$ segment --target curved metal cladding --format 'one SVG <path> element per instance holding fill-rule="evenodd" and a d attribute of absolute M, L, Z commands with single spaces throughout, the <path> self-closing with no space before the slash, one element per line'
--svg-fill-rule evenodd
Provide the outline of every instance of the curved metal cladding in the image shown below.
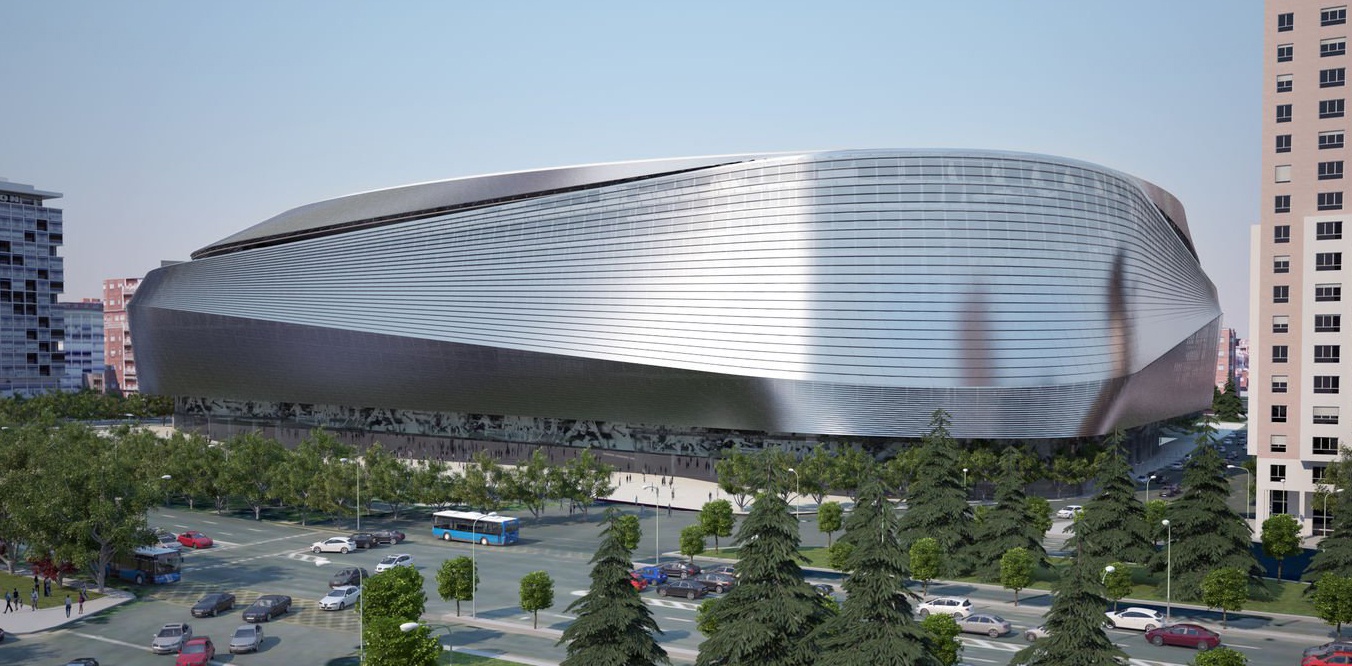
<path fill-rule="evenodd" d="M 1179 202 L 1153 185 L 1092 164 L 1045 156 L 985 151 L 887 150 L 707 158 L 553 170 L 545 192 L 531 173 L 498 175 L 490 188 L 462 179 L 349 197 L 299 209 L 206 248 L 196 260 L 152 271 L 129 306 L 143 391 L 174 395 L 581 419 L 746 430 L 894 437 L 921 435 L 936 407 L 952 412 L 955 435 L 976 438 L 1057 438 L 1102 433 L 1201 409 L 1209 404 L 1220 311 L 1214 287 L 1199 267 Z"/>

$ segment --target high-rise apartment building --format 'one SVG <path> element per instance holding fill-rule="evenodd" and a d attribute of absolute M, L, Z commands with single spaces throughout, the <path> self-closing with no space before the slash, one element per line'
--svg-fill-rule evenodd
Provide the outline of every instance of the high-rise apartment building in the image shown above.
<path fill-rule="evenodd" d="M 1347 392 L 1341 392 L 1341 379 L 1347 366 L 1341 362 L 1342 321 L 1346 317 L 1352 327 L 1352 312 L 1342 294 L 1344 285 L 1343 256 L 1352 257 L 1352 235 L 1343 235 L 1349 186 L 1344 171 L 1347 158 L 1346 135 L 1349 130 L 1347 72 L 1349 66 L 1347 6 L 1330 0 L 1325 5 L 1307 0 L 1268 0 L 1265 5 L 1261 213 L 1251 244 L 1251 338 L 1249 402 L 1249 452 L 1257 457 L 1255 526 L 1271 515 L 1286 513 L 1301 520 L 1306 534 L 1323 534 L 1326 514 L 1315 494 L 1328 464 L 1337 457 L 1346 425 L 1339 423 L 1345 410 L 1352 423 L 1352 374 Z"/>
<path fill-rule="evenodd" d="M 1215 383 L 1218 389 L 1224 390 L 1227 383 L 1235 379 L 1238 367 L 1237 360 L 1238 337 L 1236 331 L 1231 328 L 1221 328 L 1217 351 L 1217 357 Z"/>
<path fill-rule="evenodd" d="M 63 242 L 62 210 L 46 207 L 46 201 L 61 197 L 60 193 L 37 190 L 31 186 L 0 179 L 0 396 L 31 395 L 58 390 L 65 371 L 65 358 L 60 346 L 64 336 L 60 314 L 54 309 L 58 298 L 64 289 L 63 260 L 57 253 Z"/>
<path fill-rule="evenodd" d="M 127 317 L 126 306 L 141 282 L 141 278 L 118 278 L 103 280 L 103 316 L 105 363 L 110 372 L 110 379 L 116 384 L 107 386 L 107 390 L 127 395 L 139 392 L 132 338 Z"/>
<path fill-rule="evenodd" d="M 101 299 L 87 299 L 76 302 L 63 302 L 57 306 L 64 319 L 65 338 L 62 347 L 65 353 L 66 369 L 61 388 L 66 391 L 76 391 L 87 389 L 102 392 L 105 386 L 104 341 L 103 309 Z"/>

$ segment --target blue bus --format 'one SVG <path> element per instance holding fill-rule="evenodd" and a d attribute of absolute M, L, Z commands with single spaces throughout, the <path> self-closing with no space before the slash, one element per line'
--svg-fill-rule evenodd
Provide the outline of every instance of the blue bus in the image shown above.
<path fill-rule="evenodd" d="M 510 545 L 518 542 L 519 538 L 520 520 L 514 517 L 499 515 L 495 513 L 484 514 L 476 512 L 454 511 L 447 510 L 432 513 L 433 522 L 432 531 L 435 537 L 448 541 L 454 540 L 459 541 L 476 542 L 482 545 Z"/>
<path fill-rule="evenodd" d="M 108 572 L 112 575 L 139 585 L 149 583 L 163 584 L 177 582 L 181 579 L 182 556 L 178 550 L 153 546 L 137 547 L 132 553 L 118 556 L 109 565 Z"/>

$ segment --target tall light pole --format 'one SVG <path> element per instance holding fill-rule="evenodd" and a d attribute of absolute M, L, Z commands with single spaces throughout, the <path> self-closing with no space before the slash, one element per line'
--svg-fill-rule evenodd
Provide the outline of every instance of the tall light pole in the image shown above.
<path fill-rule="evenodd" d="M 794 502 L 795 517 L 796 521 L 801 522 L 800 517 L 800 506 L 799 501 L 801 497 L 800 490 L 800 479 L 799 475 L 794 468 L 787 468 L 787 470 L 795 475 L 795 504 Z"/>
<path fill-rule="evenodd" d="M 966 491 L 967 485 L 967 478 L 968 468 L 962 468 L 963 476 L 963 483 L 964 491 Z"/>
<path fill-rule="evenodd" d="M 361 468 L 360 464 L 355 459 L 341 458 L 339 462 L 355 464 L 356 470 L 356 531 L 360 533 L 360 488 Z"/>
<path fill-rule="evenodd" d="M 1109 565 L 1105 566 L 1101 575 L 1101 585 L 1106 584 L 1106 576 L 1114 572 L 1116 567 Z"/>
<path fill-rule="evenodd" d="M 1145 502 L 1148 503 L 1150 499 L 1149 496 L 1149 489 L 1151 481 L 1157 478 L 1157 475 L 1152 474 L 1147 477 L 1145 488 Z"/>
<path fill-rule="evenodd" d="M 495 515 L 495 513 L 482 514 L 473 520 L 471 529 L 472 543 L 472 578 L 471 583 L 473 590 L 472 599 L 472 617 L 477 618 L 477 546 L 480 540 L 477 533 L 477 522 L 490 516 Z"/>
<path fill-rule="evenodd" d="M 1171 545 L 1172 541 L 1171 532 L 1171 522 L 1167 519 L 1162 519 L 1161 524 L 1167 528 L 1166 545 L 1166 622 L 1170 621 L 1171 615 Z"/>
<path fill-rule="evenodd" d="M 651 490 L 654 494 L 654 505 L 656 522 L 654 531 L 655 547 L 655 555 L 654 566 L 660 566 L 660 507 L 658 506 L 659 498 L 659 490 L 657 486 L 649 484 L 643 488 L 646 490 Z"/>
<path fill-rule="evenodd" d="M 1250 494 L 1249 490 L 1250 484 L 1250 471 L 1245 467 L 1227 464 L 1226 469 L 1238 469 L 1245 473 L 1245 495 L 1244 514 L 1247 522 L 1250 510 Z"/>
<path fill-rule="evenodd" d="M 169 505 L 169 490 L 167 486 L 165 488 L 165 494 L 166 500 L 165 505 L 167 509 Z M 168 474 L 165 474 L 160 477 L 162 481 L 168 481 L 172 480 L 172 476 Z"/>
<path fill-rule="evenodd" d="M 1343 492 L 1343 488 L 1337 488 L 1323 494 L 1323 528 L 1320 536 L 1327 536 L 1331 531 L 1329 525 L 1330 521 L 1327 511 L 1327 504 L 1329 496 L 1335 493 L 1339 493 Z"/>
<path fill-rule="evenodd" d="M 359 606 L 359 664 L 364 662 L 364 605 L 365 595 L 363 589 L 363 593 L 359 598 L 358 602 Z M 361 468 L 359 463 L 354 459 L 340 458 L 340 462 L 345 464 L 352 463 L 356 468 L 357 483 L 356 486 L 356 513 L 357 531 L 360 532 L 360 486 Z M 359 582 L 364 586 L 365 580 L 359 578 Z"/>

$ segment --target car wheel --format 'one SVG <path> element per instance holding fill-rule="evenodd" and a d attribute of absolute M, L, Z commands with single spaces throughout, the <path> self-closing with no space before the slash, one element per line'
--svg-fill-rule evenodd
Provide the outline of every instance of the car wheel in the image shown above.
<path fill-rule="evenodd" d="M 928 610 L 926 609 L 923 609 L 919 610 L 918 615 L 922 619 L 926 617 L 930 614 Z"/>
<path fill-rule="evenodd" d="M 1026 641 L 1031 643 L 1036 641 L 1037 638 L 1035 634 L 1030 632 L 1025 634 Z"/>
<path fill-rule="evenodd" d="M 340 611 L 345 610 L 346 606 L 345 607 L 345 602 L 340 602 L 338 609 Z"/>
<path fill-rule="evenodd" d="M 1156 636 L 1149 640 L 1153 644 L 1157 646 L 1163 646 L 1164 642 L 1163 638 L 1160 636 Z"/>
<path fill-rule="evenodd" d="M 445 532 L 442 536 L 444 541 L 449 541 L 451 540 L 451 536 L 449 532 Z"/>
<path fill-rule="evenodd" d="M 696 598 L 696 594 L 693 590 L 687 592 L 686 597 L 689 600 L 693 600 Z"/>
<path fill-rule="evenodd" d="M 988 631 L 988 635 L 992 638 L 997 638 L 1000 636 L 1000 632 L 996 629 L 992 629 Z"/>
<path fill-rule="evenodd" d="M 1196 646 L 1197 651 L 1201 652 L 1207 650 L 1209 647 L 1208 643 L 1204 642 L 1199 642 Z"/>
<path fill-rule="evenodd" d="M 208 614 L 212 617 L 216 617 L 218 613 L 217 609 L 213 608 L 212 608 Z"/>
<path fill-rule="evenodd" d="M 316 546 L 312 548 L 312 552 L 316 554 L 318 554 L 321 552 L 321 548 Z"/>
<path fill-rule="evenodd" d="M 720 585 L 715 587 L 715 592 L 721 594 L 725 591 L 724 587 Z"/>
<path fill-rule="evenodd" d="M 341 548 L 340 549 L 340 553 L 345 554 L 349 553 L 349 549 L 345 546 Z"/>
<path fill-rule="evenodd" d="M 1144 626 L 1144 631 L 1148 632 L 1153 630 L 1157 628 L 1156 625 L 1152 624 L 1148 624 Z"/>
<path fill-rule="evenodd" d="M 480 545 L 484 545 L 486 546 L 488 545 L 488 541 L 485 537 L 481 537 L 480 541 Z"/>

